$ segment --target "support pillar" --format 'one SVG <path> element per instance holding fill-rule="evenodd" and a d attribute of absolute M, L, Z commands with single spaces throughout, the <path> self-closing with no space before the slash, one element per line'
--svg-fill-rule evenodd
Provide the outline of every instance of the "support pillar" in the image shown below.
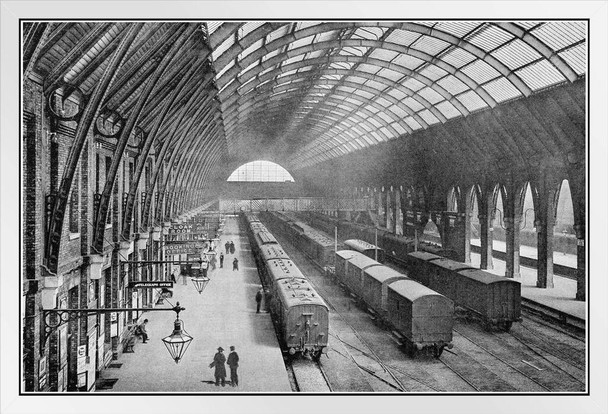
<path fill-rule="evenodd" d="M 394 198 L 393 221 L 394 224 L 391 230 L 394 234 L 399 235 L 403 235 L 403 224 L 401 219 L 400 221 L 401 203 L 401 194 L 400 190 L 394 190 Z"/>
<path fill-rule="evenodd" d="M 505 276 L 508 278 L 521 279 L 520 266 L 520 231 L 521 215 L 517 214 L 512 217 L 505 217 L 504 220 L 506 228 L 506 271 Z"/>
<path fill-rule="evenodd" d="M 385 196 L 385 226 L 389 231 L 393 232 L 393 222 L 394 224 L 393 217 L 394 211 L 392 208 L 392 197 L 393 193 L 390 191 L 386 191 Z"/>
<path fill-rule="evenodd" d="M 577 268 L 576 277 L 577 283 L 576 300 L 582 301 L 586 301 L 586 257 L 585 234 L 585 225 L 575 224 L 574 227 L 577 239 Z"/>
<path fill-rule="evenodd" d="M 480 248 L 481 258 L 480 269 L 484 269 L 488 270 L 493 269 L 493 229 L 492 224 L 493 218 L 493 214 L 489 214 L 487 206 L 485 206 L 484 212 L 478 215 L 480 226 Z"/>

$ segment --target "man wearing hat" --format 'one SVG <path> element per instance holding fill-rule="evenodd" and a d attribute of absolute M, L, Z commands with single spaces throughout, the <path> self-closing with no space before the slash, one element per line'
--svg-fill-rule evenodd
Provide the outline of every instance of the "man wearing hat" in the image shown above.
<path fill-rule="evenodd" d="M 229 365 L 230 369 L 231 384 L 233 387 L 238 386 L 238 377 L 237 372 L 239 357 L 235 350 L 235 346 L 230 346 L 230 353 L 228 357 L 227 364 Z"/>
<path fill-rule="evenodd" d="M 214 356 L 214 360 L 209 366 L 209 368 L 215 368 L 214 377 L 215 375 L 215 385 L 218 386 L 220 385 L 225 386 L 225 381 L 226 373 L 225 366 L 226 358 L 223 353 L 224 349 L 222 347 L 218 347 L 217 352 Z"/>

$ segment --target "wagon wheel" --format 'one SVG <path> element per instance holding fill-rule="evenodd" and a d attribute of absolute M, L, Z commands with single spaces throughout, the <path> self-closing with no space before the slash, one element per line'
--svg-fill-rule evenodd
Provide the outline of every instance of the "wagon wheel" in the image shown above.
<path fill-rule="evenodd" d="M 433 348 L 433 354 L 435 358 L 439 358 L 441 355 L 444 349 L 445 345 L 439 345 L 435 344 Z"/>
<path fill-rule="evenodd" d="M 416 354 L 417 348 L 416 350 L 416 346 L 412 343 L 406 340 L 404 343 L 403 347 L 406 354 L 411 357 L 413 358 Z"/>

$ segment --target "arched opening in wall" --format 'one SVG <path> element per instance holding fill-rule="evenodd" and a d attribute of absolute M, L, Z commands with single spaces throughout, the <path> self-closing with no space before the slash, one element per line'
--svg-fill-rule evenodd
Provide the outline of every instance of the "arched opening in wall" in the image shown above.
<path fill-rule="evenodd" d="M 436 225 L 433 221 L 429 219 L 424 229 L 421 237 L 421 241 L 434 244 L 440 246 L 442 245 L 441 240 L 440 234 Z"/>
<path fill-rule="evenodd" d="M 504 218 L 503 211 L 504 213 L 504 208 L 502 196 L 499 186 L 496 186 L 495 190 L 495 206 L 493 211 L 493 215 L 491 223 L 492 239 L 492 250 L 494 250 L 500 247 L 504 250 L 506 246 L 505 241 L 506 240 Z"/>
<path fill-rule="evenodd" d="M 535 225 L 535 215 L 533 198 L 530 184 L 527 182 L 523 204 L 522 217 L 520 227 L 520 255 L 527 256 L 525 250 L 530 249 L 531 257 L 536 257 L 537 253 L 537 235 Z"/>
<path fill-rule="evenodd" d="M 576 268 L 577 241 L 575 232 L 573 227 L 574 222 L 573 203 L 569 183 L 566 179 L 562 181 L 557 197 L 556 216 L 554 230 L 554 263 L 562 264 L 568 266 Z"/>
<path fill-rule="evenodd" d="M 450 212 L 458 212 L 458 191 L 457 187 L 452 187 L 448 193 L 447 198 L 447 211 Z"/>
<path fill-rule="evenodd" d="M 481 225 L 479 221 L 479 206 L 478 193 L 476 187 L 472 187 L 470 191 L 471 208 L 470 227 L 470 244 L 480 246 L 480 237 Z"/>
<path fill-rule="evenodd" d="M 273 162 L 261 160 L 257 160 L 242 165 L 232 172 L 226 181 L 230 182 L 294 182 L 292 175 L 283 167 Z"/>

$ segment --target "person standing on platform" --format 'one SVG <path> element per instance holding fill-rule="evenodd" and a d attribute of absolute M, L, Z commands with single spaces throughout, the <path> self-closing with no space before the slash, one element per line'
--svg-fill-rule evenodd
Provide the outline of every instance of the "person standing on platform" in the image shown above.
<path fill-rule="evenodd" d="M 215 270 L 216 268 L 216 264 L 217 260 L 216 258 L 216 254 L 214 254 L 211 256 L 210 263 L 212 270 Z M 214 251 L 213 253 L 215 253 Z"/>
<path fill-rule="evenodd" d="M 230 368 L 230 378 L 232 387 L 238 386 L 238 376 L 237 372 L 239 357 L 235 350 L 235 346 L 230 346 L 230 353 L 227 360 L 227 363 Z"/>
<path fill-rule="evenodd" d="M 228 241 L 226 241 L 225 245 L 226 255 L 228 255 L 230 250 L 230 242 Z"/>
<path fill-rule="evenodd" d="M 220 385 L 225 386 L 225 381 L 226 373 L 225 366 L 226 358 L 223 353 L 223 347 L 218 347 L 217 352 L 214 356 L 214 360 L 209 366 L 209 368 L 215 368 L 214 374 L 215 378 L 215 385 L 218 386 Z"/>
<path fill-rule="evenodd" d="M 238 259 L 235 257 L 233 261 L 233 271 L 236 270 L 238 271 L 239 270 L 238 263 Z"/>
<path fill-rule="evenodd" d="M 233 254 L 235 253 L 235 246 L 233 242 L 234 241 L 230 241 L 230 253 Z"/>
<path fill-rule="evenodd" d="M 219 258 L 220 268 L 223 268 L 224 255 L 223 252 L 221 252 Z"/>
<path fill-rule="evenodd" d="M 263 291 L 262 287 L 260 287 L 256 294 L 255 298 L 257 305 L 256 313 L 260 313 L 261 301 L 262 303 L 263 295 Z"/>

